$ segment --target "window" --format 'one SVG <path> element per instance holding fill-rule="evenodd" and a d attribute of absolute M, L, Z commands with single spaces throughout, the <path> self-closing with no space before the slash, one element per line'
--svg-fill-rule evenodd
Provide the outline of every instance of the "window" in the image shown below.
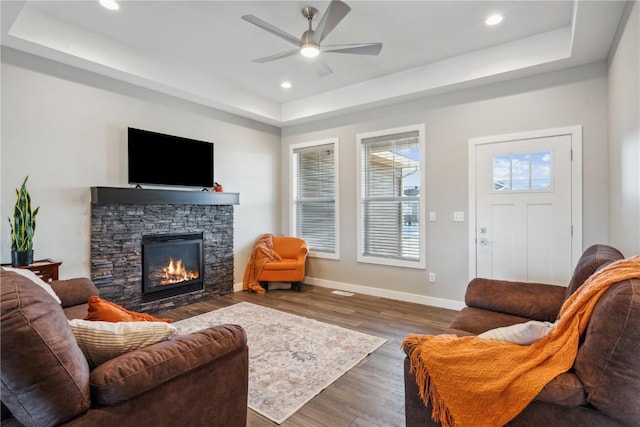
<path fill-rule="evenodd" d="M 302 238 L 308 243 L 310 256 L 338 259 L 337 192 L 337 154 L 338 138 L 327 140 L 294 145 L 290 146 L 292 204 L 291 221 L 292 235 Z"/>
<path fill-rule="evenodd" d="M 541 151 L 539 152 L 513 153 L 497 155 L 493 156 L 493 188 L 495 192 L 522 191 L 546 191 L 552 189 L 551 171 L 552 151 Z"/>
<path fill-rule="evenodd" d="M 358 243 L 359 251 L 357 261 L 416 268 L 425 268 L 424 244 L 424 213 L 425 199 L 423 184 L 424 124 L 409 127 L 357 135 L 359 159 Z"/>

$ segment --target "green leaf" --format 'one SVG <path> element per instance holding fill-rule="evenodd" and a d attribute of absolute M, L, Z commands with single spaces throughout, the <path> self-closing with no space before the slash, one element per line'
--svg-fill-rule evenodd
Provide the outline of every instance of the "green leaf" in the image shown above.
<path fill-rule="evenodd" d="M 9 222 L 11 229 L 11 250 L 16 251 L 27 251 L 33 249 L 33 238 L 36 226 L 36 216 L 39 211 L 39 207 L 32 211 L 32 206 L 31 197 L 26 187 L 29 176 L 26 176 L 20 188 L 16 190 L 16 203 L 14 207 L 13 224 L 11 222 L 11 218 L 9 218 Z"/>

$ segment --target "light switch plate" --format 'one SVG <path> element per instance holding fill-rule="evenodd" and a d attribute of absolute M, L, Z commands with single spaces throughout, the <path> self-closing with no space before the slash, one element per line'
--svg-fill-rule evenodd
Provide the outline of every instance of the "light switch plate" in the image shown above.
<path fill-rule="evenodd" d="M 429 214 L 429 221 L 436 221 L 436 212 L 434 211 L 430 211 Z"/>
<path fill-rule="evenodd" d="M 462 211 L 454 211 L 453 216 L 453 221 L 456 222 L 463 222 L 464 220 L 464 212 Z"/>

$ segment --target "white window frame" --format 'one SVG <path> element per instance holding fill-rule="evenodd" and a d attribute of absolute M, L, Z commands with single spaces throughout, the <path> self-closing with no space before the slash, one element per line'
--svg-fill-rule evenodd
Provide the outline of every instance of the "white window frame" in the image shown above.
<path fill-rule="evenodd" d="M 419 269 L 426 269 L 426 237 L 425 233 L 426 229 L 426 171 L 425 124 L 416 124 L 407 126 L 364 133 L 360 133 L 356 135 L 357 187 L 357 245 L 358 249 L 357 258 L 358 262 L 401 267 Z M 418 144 L 420 151 L 420 179 L 419 208 L 420 212 L 419 217 L 419 260 L 415 261 L 401 260 L 389 258 L 369 256 L 363 254 L 363 227 L 362 196 L 363 192 L 362 173 L 362 148 L 363 140 L 371 138 L 416 131 L 418 132 Z"/>
<path fill-rule="evenodd" d="M 289 228 L 291 236 L 296 236 L 296 211 L 294 203 L 294 150 L 304 148 L 332 144 L 334 145 L 335 179 L 335 215 L 335 253 L 330 253 L 313 251 L 309 251 L 308 256 L 319 258 L 340 260 L 340 241 L 339 200 L 339 138 L 335 137 L 321 140 L 292 144 L 289 147 L 289 213 L 290 215 Z"/>

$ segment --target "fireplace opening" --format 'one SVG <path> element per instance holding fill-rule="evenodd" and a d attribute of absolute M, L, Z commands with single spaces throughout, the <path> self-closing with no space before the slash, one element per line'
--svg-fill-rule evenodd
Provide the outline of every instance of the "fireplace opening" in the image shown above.
<path fill-rule="evenodd" d="M 186 234 L 167 234 L 142 236 L 142 300 L 147 302 L 204 289 L 203 272 L 203 233 L 188 233 Z"/>

